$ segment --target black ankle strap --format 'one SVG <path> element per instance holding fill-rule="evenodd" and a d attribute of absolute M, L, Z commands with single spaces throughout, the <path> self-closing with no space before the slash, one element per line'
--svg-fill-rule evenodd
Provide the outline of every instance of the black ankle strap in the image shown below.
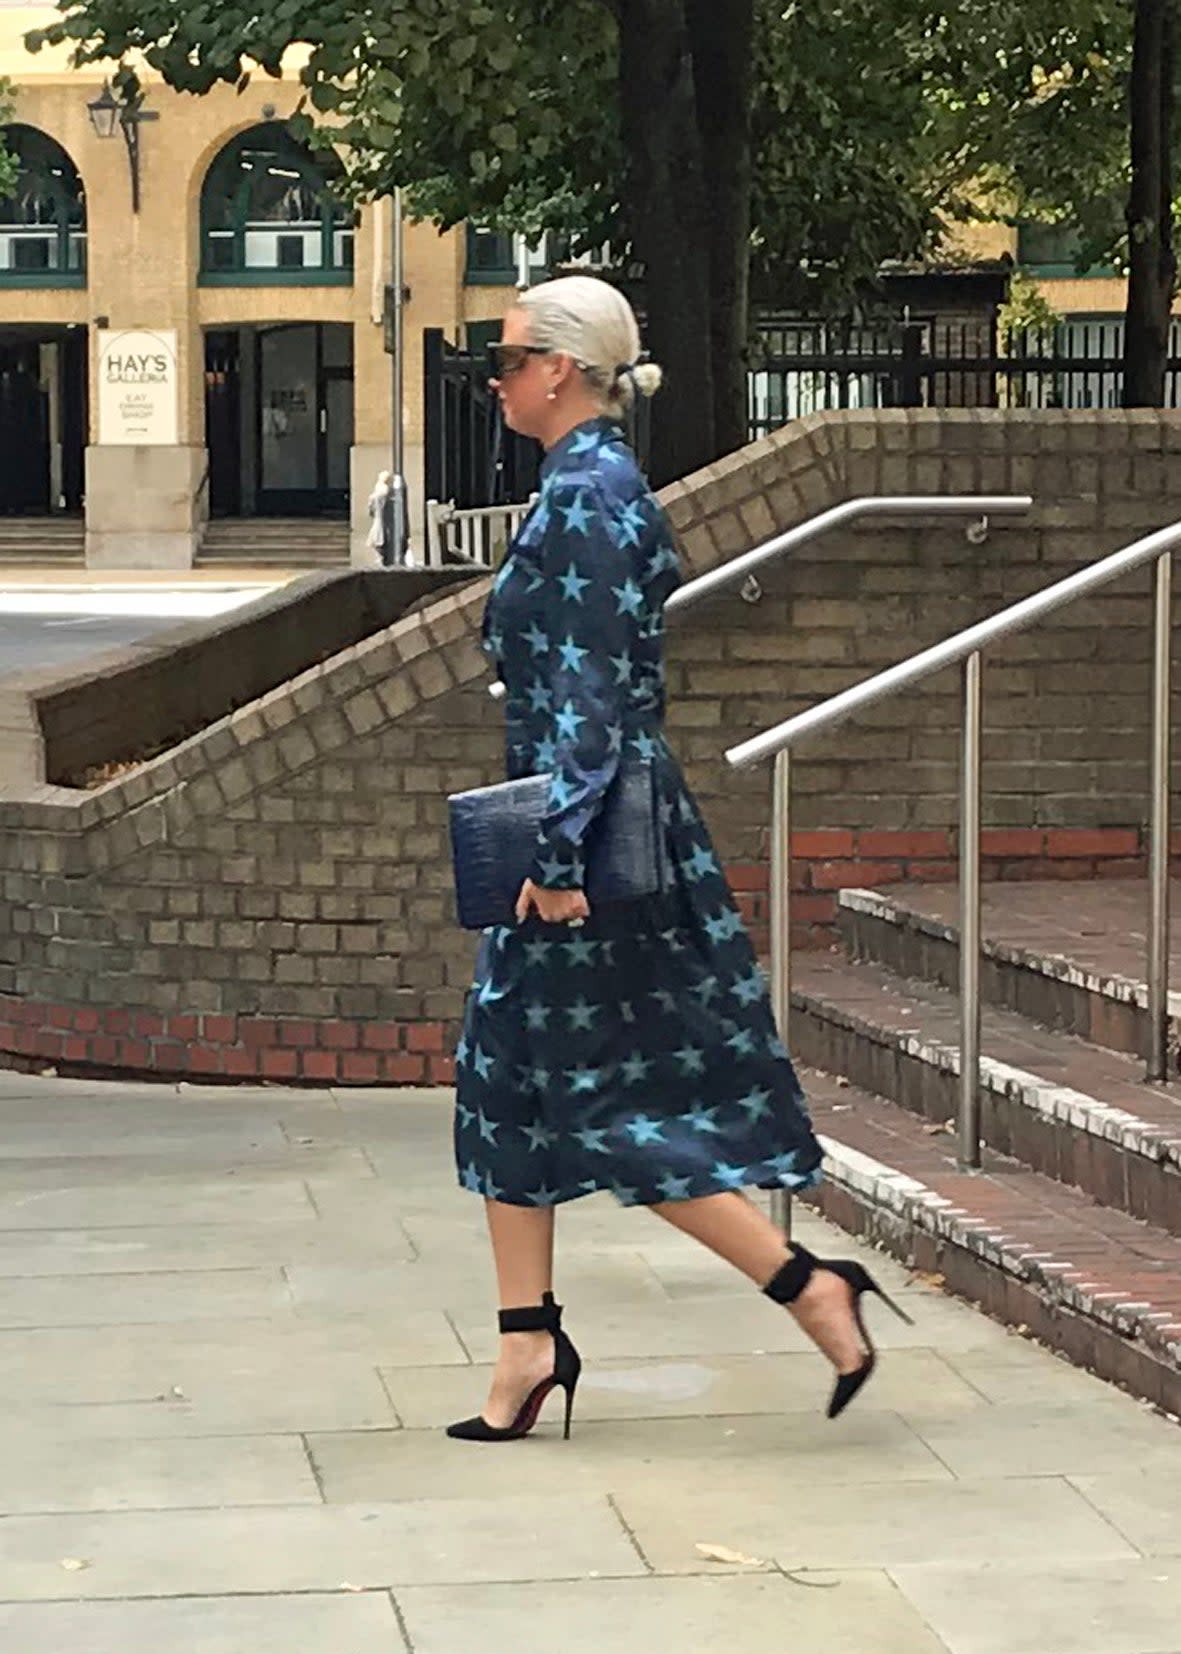
<path fill-rule="evenodd" d="M 499 1312 L 499 1330 L 502 1334 L 539 1331 L 556 1332 L 560 1326 L 562 1309 L 555 1302 L 552 1292 L 543 1294 L 542 1305 L 505 1309 Z"/>
<path fill-rule="evenodd" d="M 764 1293 L 777 1303 L 785 1305 L 795 1301 L 809 1281 L 818 1261 L 813 1253 L 795 1243 L 791 1255 L 763 1289 Z"/>

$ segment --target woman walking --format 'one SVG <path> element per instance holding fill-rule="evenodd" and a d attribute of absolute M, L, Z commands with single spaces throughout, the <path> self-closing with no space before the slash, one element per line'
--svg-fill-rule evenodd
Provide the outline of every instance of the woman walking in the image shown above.
<path fill-rule="evenodd" d="M 820 1260 L 785 1237 L 743 1192 L 747 1187 L 804 1189 L 819 1181 L 821 1156 L 794 1068 L 776 1033 L 764 982 L 707 832 L 663 735 L 662 609 L 679 576 L 670 528 L 617 425 L 637 396 L 653 394 L 660 370 L 641 361 L 637 322 L 624 296 L 602 281 L 572 276 L 524 292 L 506 318 L 494 381 L 507 423 L 547 448 L 538 501 L 505 558 L 486 611 L 484 644 L 506 686 L 508 775 L 553 774 L 533 870 L 517 901 L 517 923 L 484 933 L 457 1056 L 456 1152 L 462 1185 L 485 1198 L 500 1297 L 501 1350 L 483 1415 L 450 1427 L 453 1438 L 508 1441 L 529 1433 L 553 1389 L 566 1392 L 566 1434 L 581 1364 L 561 1325 L 552 1280 L 555 1207 L 585 1194 L 609 1189 L 623 1205 L 642 1204 L 729 1261 L 791 1313 L 837 1369 L 829 1416 L 839 1413 L 869 1376 L 875 1358 L 861 1318 L 860 1295 L 878 1289 L 858 1263 Z M 652 763 L 672 889 L 647 901 L 592 911 L 584 894 L 584 850 L 620 764 Z"/>

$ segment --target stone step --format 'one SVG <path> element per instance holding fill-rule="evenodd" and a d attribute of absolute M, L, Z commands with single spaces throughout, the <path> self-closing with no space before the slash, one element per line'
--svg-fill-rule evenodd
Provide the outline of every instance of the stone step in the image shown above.
<path fill-rule="evenodd" d="M 1181 1414 L 1181 1241 L 1164 1230 L 1095 1203 L 1085 1195 L 990 1151 L 979 1174 L 958 1171 L 950 1137 L 929 1133 L 917 1115 L 856 1087 L 806 1069 L 801 1074 L 826 1151 L 826 1180 L 805 1200 L 847 1231 L 866 1238 L 931 1282 L 967 1299 L 995 1317 L 1171 1415 Z M 868 1305 L 868 1316 L 889 1342 L 889 1316 Z"/>
<path fill-rule="evenodd" d="M 1139 1055 L 1145 1050 L 1147 992 L 1144 973 L 1147 886 L 1144 880 L 1102 881 L 1091 884 L 1067 883 L 985 886 L 981 907 L 984 936 L 981 979 L 982 999 L 1115 1050 Z M 839 892 L 837 923 L 845 948 L 852 957 L 882 964 L 903 976 L 955 988 L 959 971 L 959 930 L 955 886 L 909 886 L 882 891 L 849 889 Z M 1172 1064 L 1181 1045 L 1181 993 L 1169 994 Z M 1173 958 L 1174 980 L 1181 979 L 1181 950 Z M 1181 885 L 1174 885 L 1174 912 L 1181 912 Z"/>
<path fill-rule="evenodd" d="M 347 564 L 350 559 L 350 530 L 347 522 L 337 520 L 321 521 L 302 519 L 215 519 L 206 525 L 197 561 L 199 565 L 220 564 L 256 565 L 260 564 L 325 566 Z"/>
<path fill-rule="evenodd" d="M 980 1097 L 983 1140 L 996 1152 L 1012 1155 L 1038 1173 L 1085 1192 L 1097 1201 L 1181 1235 L 1181 1098 L 1166 1086 L 1145 1084 L 1138 1060 L 1059 1032 L 1042 1029 L 1015 1013 L 989 1006 L 982 1012 Z M 958 1110 L 959 1037 L 957 996 L 930 983 L 906 981 L 879 965 L 834 954 L 799 956 L 793 971 L 792 1047 L 801 1060 L 840 1075 L 918 1116 L 929 1129 L 946 1133 Z"/>

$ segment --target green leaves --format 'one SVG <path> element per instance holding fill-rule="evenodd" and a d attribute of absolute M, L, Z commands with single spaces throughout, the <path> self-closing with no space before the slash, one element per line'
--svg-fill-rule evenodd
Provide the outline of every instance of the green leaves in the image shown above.
<path fill-rule="evenodd" d="M 4 199 L 15 187 L 17 179 L 17 170 L 15 158 L 3 145 L 3 132 L 0 130 L 0 200 Z M 11 85 L 6 81 L 0 78 L 0 127 L 12 119 L 14 111 L 11 100 Z"/>

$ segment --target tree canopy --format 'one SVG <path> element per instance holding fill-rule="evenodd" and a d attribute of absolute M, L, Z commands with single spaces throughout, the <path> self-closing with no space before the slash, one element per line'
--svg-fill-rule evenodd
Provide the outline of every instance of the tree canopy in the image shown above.
<path fill-rule="evenodd" d="M 258 70 L 277 76 L 290 47 L 307 47 L 305 117 L 319 141 L 339 144 L 353 195 L 363 200 L 403 187 L 411 212 L 445 227 L 470 219 L 492 228 L 560 232 L 577 249 L 611 243 L 645 265 L 649 329 L 684 400 L 667 465 L 699 463 L 733 442 L 740 428 L 750 275 L 783 302 L 838 307 L 888 260 L 915 258 L 938 247 L 950 223 L 988 204 L 1078 224 L 1089 256 L 1118 254 L 1127 186 L 1127 91 L 1131 60 L 1132 0 L 974 0 L 970 7 L 925 0 L 725 0 L 398 0 L 374 9 L 355 0 L 185 0 L 60 0 L 61 19 L 28 39 L 72 44 L 77 63 L 116 59 L 119 85 L 132 92 L 140 59 L 176 88 L 200 94 L 219 81 L 242 85 Z"/>

